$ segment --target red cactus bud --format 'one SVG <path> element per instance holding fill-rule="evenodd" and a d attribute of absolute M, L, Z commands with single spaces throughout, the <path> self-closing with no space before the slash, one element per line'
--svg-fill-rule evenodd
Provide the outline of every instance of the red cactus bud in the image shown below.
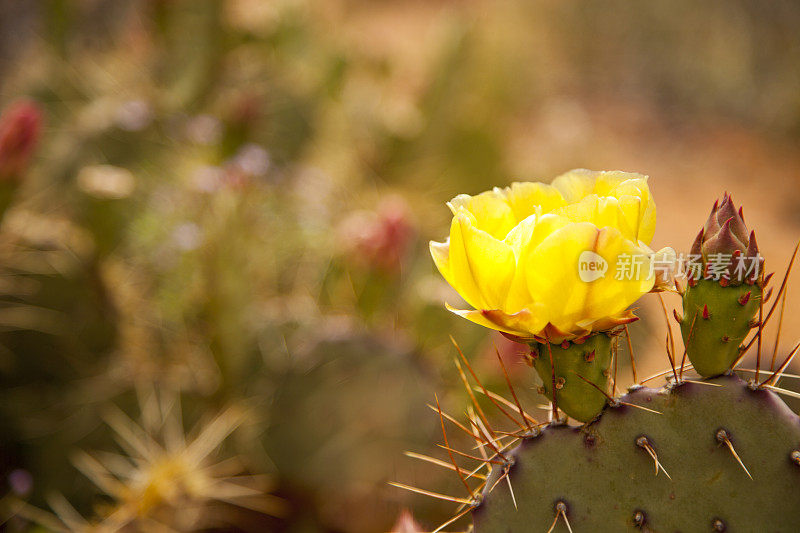
<path fill-rule="evenodd" d="M 723 224 L 727 221 L 729 221 L 730 230 L 741 243 L 747 244 L 747 229 L 739 215 L 732 201 L 732 196 L 728 195 L 727 196 L 717 211 L 716 216 L 718 224 Z"/>
<path fill-rule="evenodd" d="M 743 251 L 747 248 L 747 244 L 739 240 L 734 233 L 731 226 L 733 221 L 732 217 L 725 220 L 719 230 L 712 237 L 705 240 L 702 247 L 704 257 L 708 257 L 708 255 L 716 253 L 732 254 L 736 251 Z"/>
<path fill-rule="evenodd" d="M 39 141 L 42 119 L 42 113 L 37 105 L 31 101 L 23 100 L 11 105 L 0 118 L 0 181 L 19 181 L 27 168 L 30 157 Z"/>
<path fill-rule="evenodd" d="M 719 202 L 720 201 L 716 200 L 713 206 L 710 214 L 704 227 L 704 233 L 708 235 L 714 235 L 719 229 L 719 223 L 716 216 L 717 211 L 719 207 Z"/>
<path fill-rule="evenodd" d="M 707 304 L 705 304 L 703 309 L 702 316 L 703 319 L 708 320 L 710 317 L 710 313 Z"/>
<path fill-rule="evenodd" d="M 673 308 L 673 314 L 675 319 L 679 324 L 683 322 L 683 316 L 682 316 L 678 313 L 677 309 Z"/>
<path fill-rule="evenodd" d="M 730 194 L 726 191 L 721 200 L 716 201 L 708 219 L 693 243 L 691 253 L 695 255 L 700 253 L 702 257 L 702 277 L 719 281 L 722 286 L 737 286 L 745 282 L 749 284 L 754 283 L 761 270 L 762 264 L 753 232 L 749 232 L 744 222 L 742 208 L 737 209 Z M 696 277 L 696 272 L 690 271 L 689 278 Z"/>
<path fill-rule="evenodd" d="M 570 344 L 568 340 L 566 340 L 561 343 L 561 347 L 566 350 L 567 349 L 569 348 Z"/>
<path fill-rule="evenodd" d="M 700 255 L 702 251 L 701 247 L 703 242 L 705 233 L 702 227 L 700 231 L 697 235 L 693 244 L 691 248 L 691 254 L 696 255 Z"/>

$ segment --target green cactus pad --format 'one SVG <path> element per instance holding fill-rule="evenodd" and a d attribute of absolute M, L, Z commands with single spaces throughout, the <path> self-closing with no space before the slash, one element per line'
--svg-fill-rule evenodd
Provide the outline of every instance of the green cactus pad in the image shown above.
<path fill-rule="evenodd" d="M 581 427 L 549 426 L 540 436 L 526 439 L 514 451 L 514 463 L 509 472 L 518 507 L 514 506 L 505 482 L 498 484 L 472 513 L 476 533 L 548 531 L 555 519 L 560 501 L 573 531 L 613 532 L 624 531 L 800 531 L 800 452 L 800 420 L 774 393 L 764 390 L 753 391 L 736 376 L 730 374 L 699 383 L 684 383 L 671 389 L 656 390 L 641 387 L 620 400 L 661 412 L 657 414 L 626 405 L 606 409 L 599 421 Z M 717 434 L 723 429 L 752 476 L 752 480 Z M 671 478 L 661 471 L 655 476 L 654 460 L 640 444 L 644 436 Z M 493 470 L 487 485 L 491 487 L 503 471 L 500 465 Z M 552 532 L 567 532 L 565 520 L 560 516 Z"/>
<path fill-rule="evenodd" d="M 718 282 L 710 280 L 701 280 L 693 287 L 687 287 L 683 297 L 684 315 L 681 322 L 681 330 L 688 357 L 697 372 L 704 377 L 716 376 L 728 372 L 738 357 L 741 344 L 752 327 L 751 321 L 758 311 L 763 290 L 756 284 L 744 284 L 736 286 L 721 286 Z"/>
<path fill-rule="evenodd" d="M 606 404 L 607 398 L 601 391 L 608 391 L 608 372 L 612 358 L 611 348 L 612 338 L 605 334 L 601 333 L 592 335 L 580 344 L 570 342 L 566 348 L 557 344 L 533 344 L 534 366 L 543 383 L 543 394 L 552 401 L 553 375 L 550 362 L 551 352 L 555 371 L 557 407 L 576 420 L 584 422 L 591 420 L 598 415 Z"/>

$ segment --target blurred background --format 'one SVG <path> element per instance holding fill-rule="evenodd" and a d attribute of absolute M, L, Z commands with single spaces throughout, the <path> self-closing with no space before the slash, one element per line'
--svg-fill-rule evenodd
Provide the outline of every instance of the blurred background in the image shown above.
<path fill-rule="evenodd" d="M 446 236 L 450 215 L 443 203 L 459 192 L 475 193 L 513 181 L 548 180 L 570 168 L 618 169 L 648 174 L 660 213 L 654 248 L 670 245 L 685 253 L 718 195 L 732 191 L 779 281 L 800 232 L 800 4 L 792 0 L 674 0 L 670 2 L 517 0 L 0 0 L 0 362 L 0 529 L 10 531 L 415 531 L 406 507 L 423 530 L 431 530 L 453 513 L 452 505 L 390 487 L 394 480 L 449 494 L 461 494 L 453 472 L 403 456 L 406 449 L 444 458 L 438 417 L 426 405 L 437 395 L 446 411 L 462 417 L 468 400 L 454 367 L 452 334 L 487 387 L 507 391 L 494 350 L 498 348 L 525 407 L 543 418 L 534 372 L 524 364 L 524 349 L 444 311 L 443 301 L 459 301 L 431 264 L 427 242 Z M 649 296 L 641 304 L 642 320 L 631 327 L 640 377 L 666 368 L 664 320 L 657 297 Z M 785 355 L 800 326 L 800 306 L 789 289 L 781 344 L 765 336 L 764 353 Z M 620 384 L 632 382 L 625 356 L 620 359 Z"/>

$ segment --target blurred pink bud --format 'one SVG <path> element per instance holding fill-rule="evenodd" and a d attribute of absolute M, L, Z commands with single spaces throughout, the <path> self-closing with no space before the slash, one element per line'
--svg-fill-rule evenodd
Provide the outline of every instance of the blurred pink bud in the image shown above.
<path fill-rule="evenodd" d="M 383 201 L 374 213 L 357 212 L 350 215 L 343 223 L 341 233 L 347 249 L 355 260 L 377 270 L 389 273 L 395 273 L 399 271 L 415 232 L 407 204 L 401 197 L 390 197 Z"/>
<path fill-rule="evenodd" d="M 392 533 L 418 533 L 423 531 L 423 529 L 415 520 L 412 513 L 407 509 L 403 509 L 400 513 L 394 525 L 391 530 Z"/>
<path fill-rule="evenodd" d="M 0 181 L 21 180 L 22 176 L 28 165 L 29 160 L 38 143 L 40 137 L 42 120 L 42 112 L 37 104 L 28 100 L 20 100 L 9 106 L 0 118 Z"/>

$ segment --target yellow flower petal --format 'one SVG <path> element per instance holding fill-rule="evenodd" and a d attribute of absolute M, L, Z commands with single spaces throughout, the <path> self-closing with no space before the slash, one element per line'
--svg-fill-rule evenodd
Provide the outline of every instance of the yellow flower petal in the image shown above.
<path fill-rule="evenodd" d="M 613 195 L 617 197 L 625 210 L 629 212 L 629 216 L 633 217 L 634 205 L 638 215 L 638 239 L 646 244 L 650 244 L 654 235 L 656 222 L 656 207 L 650 193 L 646 177 L 626 180 L 620 183 L 613 191 Z"/>
<path fill-rule="evenodd" d="M 555 178 L 551 185 L 560 191 L 567 203 L 572 203 L 580 200 L 586 196 L 595 192 L 595 180 L 598 172 L 591 171 L 584 169 L 574 169 Z"/>
<path fill-rule="evenodd" d="M 541 216 L 531 215 L 517 225 L 508 235 L 505 240 L 514 251 L 517 263 L 517 267 L 505 305 L 503 309 L 508 312 L 513 313 L 532 306 L 533 301 L 527 286 L 527 278 L 526 271 L 527 257 L 531 250 L 535 249 L 543 240 L 556 230 L 571 223 L 567 218 L 551 214 Z"/>
<path fill-rule="evenodd" d="M 510 206 L 517 221 L 521 221 L 533 214 L 545 214 L 550 212 L 566 203 L 562 195 L 558 189 L 550 185 L 536 182 L 515 182 L 509 187 L 505 189 L 505 196 Z"/>
<path fill-rule="evenodd" d="M 451 223 L 449 250 L 449 267 L 451 278 L 450 282 L 468 303 L 477 309 L 499 309 L 505 301 L 515 272 L 516 262 L 512 248 L 506 243 L 475 227 L 472 220 L 461 208 Z"/>
<path fill-rule="evenodd" d="M 533 299 L 546 307 L 552 324 L 562 330 L 575 329 L 577 324 L 589 322 L 620 313 L 643 294 L 651 289 L 654 281 L 650 268 L 650 258 L 648 254 L 614 228 L 599 229 L 590 223 L 575 223 L 556 231 L 543 241 L 529 257 L 527 268 L 529 290 Z M 590 281 L 581 280 L 579 260 L 586 264 L 587 258 L 581 254 L 589 254 L 587 259 L 596 259 L 599 265 L 605 264 L 606 269 L 602 276 Z M 638 273 L 632 269 L 630 279 L 624 274 L 619 280 L 618 272 L 624 269 L 627 260 L 632 266 L 639 265 Z"/>
<path fill-rule="evenodd" d="M 452 275 L 449 262 L 449 238 L 443 243 L 432 241 L 429 242 L 429 247 L 431 255 L 437 268 L 446 281 L 452 285 L 453 285 Z"/>
<path fill-rule="evenodd" d="M 590 194 L 579 201 L 555 210 L 554 214 L 565 217 L 574 222 L 590 222 L 599 228 L 608 227 L 616 228 L 627 238 L 638 241 L 638 204 L 632 208 L 627 201 L 629 214 L 616 198 Z"/>
<path fill-rule="evenodd" d="M 458 310 L 446 304 L 448 310 L 479 325 L 516 336 L 525 339 L 533 339 L 533 332 L 537 332 L 543 329 L 546 325 L 544 310 L 541 305 L 536 305 L 533 310 L 525 309 L 516 313 L 510 314 L 497 310 Z"/>
<path fill-rule="evenodd" d="M 503 193 L 496 190 L 484 192 L 475 196 L 463 194 L 455 197 L 448 204 L 453 214 L 457 215 L 460 209 L 464 209 L 474 217 L 476 227 L 481 230 L 500 240 L 504 239 L 508 233 L 516 224 L 516 219 Z"/>

